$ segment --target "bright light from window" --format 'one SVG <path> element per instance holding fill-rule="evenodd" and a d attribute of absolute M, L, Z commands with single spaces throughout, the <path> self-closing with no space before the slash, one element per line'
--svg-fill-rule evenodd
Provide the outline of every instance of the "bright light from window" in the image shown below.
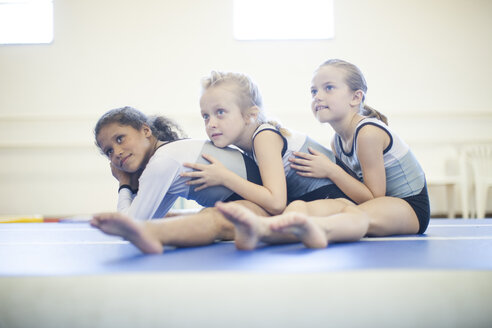
<path fill-rule="evenodd" d="M 0 44 L 25 44 L 48 43 L 52 42 L 53 38 L 53 0 L 18 0 L 0 1 Z"/>
<path fill-rule="evenodd" d="M 234 0 L 234 35 L 237 40 L 271 40 L 304 39 L 330 39 L 334 37 L 333 0 Z"/>

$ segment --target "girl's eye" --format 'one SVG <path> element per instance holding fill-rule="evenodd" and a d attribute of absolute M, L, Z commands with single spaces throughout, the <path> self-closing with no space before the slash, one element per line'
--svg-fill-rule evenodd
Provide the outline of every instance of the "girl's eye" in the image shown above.
<path fill-rule="evenodd" d="M 202 116 L 204 120 L 208 120 L 209 119 L 209 115 L 207 114 L 203 114 Z"/>
<path fill-rule="evenodd" d="M 311 95 L 314 96 L 316 95 L 317 91 L 316 89 L 311 89 Z"/>
<path fill-rule="evenodd" d="M 333 89 L 334 87 L 332 85 L 328 85 L 324 88 L 328 91 L 329 91 Z"/>
<path fill-rule="evenodd" d="M 108 149 L 105 154 L 106 154 L 107 157 L 111 157 L 112 153 L 113 153 L 113 149 Z"/>
<path fill-rule="evenodd" d="M 123 140 L 123 136 L 117 136 L 116 138 L 116 142 L 119 144 L 121 144 Z"/>
<path fill-rule="evenodd" d="M 226 113 L 225 112 L 223 109 L 218 109 L 217 112 L 218 115 L 220 116 Z"/>

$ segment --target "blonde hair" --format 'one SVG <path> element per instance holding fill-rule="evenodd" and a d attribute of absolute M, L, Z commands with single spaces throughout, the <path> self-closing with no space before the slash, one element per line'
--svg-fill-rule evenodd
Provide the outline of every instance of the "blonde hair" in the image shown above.
<path fill-rule="evenodd" d="M 359 111 L 361 115 L 368 117 L 374 117 L 380 120 L 386 124 L 388 124 L 388 120 L 386 116 L 380 112 L 369 106 L 364 103 L 367 90 L 367 84 L 365 79 L 360 69 L 356 66 L 346 61 L 338 59 L 330 59 L 320 65 L 318 69 L 325 66 L 331 66 L 339 68 L 344 70 L 346 74 L 346 82 L 350 89 L 354 91 L 360 90 L 363 92 L 363 96 L 362 101 L 360 105 Z"/>
<path fill-rule="evenodd" d="M 258 109 L 257 121 L 259 124 L 268 123 L 276 127 L 282 135 L 286 136 L 290 135 L 287 129 L 280 126 L 280 124 L 274 121 L 269 121 L 266 116 L 263 106 L 262 96 L 255 82 L 248 76 L 242 73 L 228 72 L 212 71 L 209 76 L 202 78 L 202 94 L 209 88 L 229 83 L 234 84 L 237 88 L 237 100 L 242 113 L 245 114 L 246 110 L 255 105 Z"/>

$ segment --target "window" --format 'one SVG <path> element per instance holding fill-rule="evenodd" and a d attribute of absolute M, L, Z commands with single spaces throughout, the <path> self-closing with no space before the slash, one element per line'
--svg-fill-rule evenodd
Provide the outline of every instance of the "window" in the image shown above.
<path fill-rule="evenodd" d="M 4 1 L 0 0 L 0 44 L 28 44 L 51 43 L 53 39 L 53 0 L 12 0 Z"/>
<path fill-rule="evenodd" d="M 234 37 L 239 40 L 288 40 L 317 39 L 329 39 L 334 38 L 333 0 L 234 0 L 234 11 L 233 15 L 234 25 Z"/>

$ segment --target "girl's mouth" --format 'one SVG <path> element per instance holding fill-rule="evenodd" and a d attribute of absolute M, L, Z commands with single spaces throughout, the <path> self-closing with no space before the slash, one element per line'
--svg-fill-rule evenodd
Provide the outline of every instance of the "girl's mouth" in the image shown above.
<path fill-rule="evenodd" d="M 129 155 L 125 157 L 120 161 L 120 167 L 123 167 L 124 164 L 128 159 L 131 155 Z"/>

